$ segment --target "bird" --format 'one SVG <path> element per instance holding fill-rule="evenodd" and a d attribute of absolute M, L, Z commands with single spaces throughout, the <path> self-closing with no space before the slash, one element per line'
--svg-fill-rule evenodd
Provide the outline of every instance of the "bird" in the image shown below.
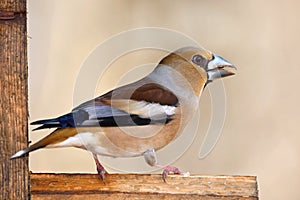
<path fill-rule="evenodd" d="M 158 167 L 162 169 L 162 178 L 165 182 L 168 174 L 183 174 L 183 172 L 174 166 L 161 164 L 157 159 L 156 152 L 166 146 L 180 135 L 185 127 L 191 119 L 199 104 L 199 100 L 202 92 L 206 86 L 215 80 L 234 75 L 237 69 L 234 65 L 220 56 L 210 51 L 200 47 L 186 46 L 171 52 L 160 60 L 154 70 L 140 80 L 118 87 L 95 98 L 87 101 L 79 105 L 66 114 L 56 118 L 40 120 L 32 122 L 31 125 L 38 125 L 40 126 L 32 130 L 48 129 L 55 129 L 50 134 L 28 147 L 17 152 L 10 159 L 18 158 L 26 155 L 30 152 L 43 148 L 75 147 L 83 149 L 92 153 L 96 166 L 97 172 L 104 183 L 107 172 L 99 160 L 97 155 L 113 157 L 130 157 L 143 156 L 147 164 L 154 167 Z"/>

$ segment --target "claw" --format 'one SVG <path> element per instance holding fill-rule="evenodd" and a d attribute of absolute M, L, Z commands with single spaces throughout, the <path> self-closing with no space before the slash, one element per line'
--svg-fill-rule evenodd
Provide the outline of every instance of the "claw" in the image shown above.
<path fill-rule="evenodd" d="M 172 173 L 173 174 L 184 174 L 177 168 L 173 166 L 159 164 L 157 161 L 155 150 L 153 148 L 151 149 L 147 149 L 149 150 L 145 151 L 143 155 L 144 155 L 145 161 L 151 166 L 155 166 L 164 169 L 162 174 L 162 178 L 164 182 L 166 182 L 166 178 L 168 174 Z"/>
<path fill-rule="evenodd" d="M 172 173 L 173 174 L 183 174 L 179 169 L 173 166 L 166 166 L 163 171 L 162 176 L 163 181 L 166 182 L 166 178 L 168 174 Z"/>

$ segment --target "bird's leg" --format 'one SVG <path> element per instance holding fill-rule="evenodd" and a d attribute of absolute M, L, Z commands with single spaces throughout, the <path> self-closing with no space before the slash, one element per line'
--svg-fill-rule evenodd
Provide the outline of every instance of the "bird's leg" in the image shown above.
<path fill-rule="evenodd" d="M 104 184 L 105 182 L 105 174 L 107 173 L 103 166 L 101 164 L 98 159 L 97 154 L 94 154 L 93 152 L 93 157 L 95 161 L 97 169 L 98 174 L 100 175 L 101 179 L 103 182 Z"/>
<path fill-rule="evenodd" d="M 162 178 L 164 182 L 166 182 L 166 178 L 168 174 L 185 174 L 182 172 L 176 167 L 168 165 L 162 165 L 157 162 L 157 159 L 156 154 L 154 149 L 148 149 L 144 154 L 145 161 L 151 166 L 155 166 L 164 169 L 162 174 Z"/>

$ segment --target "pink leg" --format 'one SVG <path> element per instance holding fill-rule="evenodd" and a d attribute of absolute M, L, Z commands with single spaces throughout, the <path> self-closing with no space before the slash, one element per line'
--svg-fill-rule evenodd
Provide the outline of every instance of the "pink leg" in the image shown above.
<path fill-rule="evenodd" d="M 101 179 L 103 182 L 104 183 L 105 183 L 104 178 L 105 180 L 105 174 L 107 173 L 106 171 L 99 161 L 96 154 L 93 154 L 93 157 L 95 161 L 97 169 L 98 174 L 100 175 Z"/>

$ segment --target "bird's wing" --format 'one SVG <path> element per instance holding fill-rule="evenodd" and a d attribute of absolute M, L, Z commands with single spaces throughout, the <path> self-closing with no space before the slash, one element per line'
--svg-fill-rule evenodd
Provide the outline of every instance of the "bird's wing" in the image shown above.
<path fill-rule="evenodd" d="M 92 126 L 128 126 L 145 125 L 153 123 L 166 123 L 171 121 L 177 107 L 178 101 L 177 97 L 170 91 L 160 85 L 153 83 L 148 83 L 146 84 L 130 84 L 116 89 L 94 99 L 86 102 L 73 109 L 71 113 L 52 119 L 42 120 L 36 121 L 30 124 L 41 124 L 43 125 L 33 130 L 58 127 L 57 128 L 73 127 Z"/>
<path fill-rule="evenodd" d="M 175 114 L 175 112 L 176 106 L 162 105 L 158 103 L 152 103 L 144 101 L 140 101 L 128 99 L 109 99 L 111 100 L 102 99 L 103 103 L 117 109 L 125 112 L 131 115 L 136 115 L 140 117 L 145 119 L 146 118 L 154 120 L 160 120 L 166 118 L 166 116 L 171 116 Z"/>

